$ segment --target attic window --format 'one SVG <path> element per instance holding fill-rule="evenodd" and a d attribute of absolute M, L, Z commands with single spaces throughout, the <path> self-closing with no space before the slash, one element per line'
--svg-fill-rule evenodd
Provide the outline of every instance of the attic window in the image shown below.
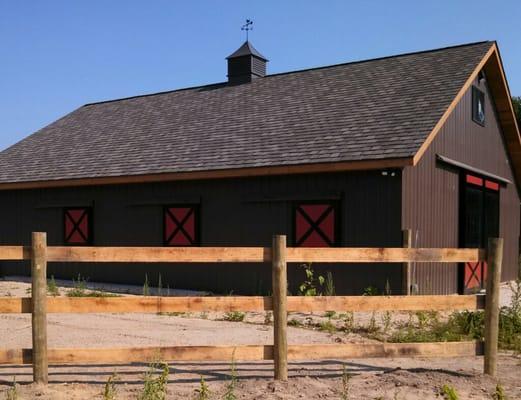
<path fill-rule="evenodd" d="M 478 87 L 472 86 L 472 117 L 473 121 L 483 126 L 485 125 L 485 97 L 484 92 L 477 88 Z"/>

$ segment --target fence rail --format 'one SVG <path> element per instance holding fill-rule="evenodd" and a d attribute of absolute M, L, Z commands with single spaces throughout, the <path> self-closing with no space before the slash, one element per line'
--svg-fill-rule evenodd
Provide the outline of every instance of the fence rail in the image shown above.
<path fill-rule="evenodd" d="M 272 297 L 266 296 L 182 297 L 106 297 L 92 298 L 70 297 L 47 297 L 47 313 L 157 313 L 180 312 L 230 312 L 237 311 L 252 312 L 273 311 Z M 287 296 L 287 312 L 349 311 L 412 311 L 429 310 L 438 311 L 461 310 L 483 310 L 485 306 L 485 295 L 463 295 L 441 296 L 321 296 L 317 297 Z M 0 313 L 31 313 L 32 298 L 0 297 Z"/>
<path fill-rule="evenodd" d="M 267 247 L 177 247 L 173 248 L 157 247 L 76 247 L 48 246 L 47 251 L 47 262 L 69 262 L 156 263 L 259 263 L 272 261 L 271 248 Z M 432 248 L 286 248 L 286 262 L 291 263 L 317 262 L 324 263 L 395 263 L 414 262 L 418 263 L 437 262 L 453 263 L 458 262 L 476 262 L 485 260 L 485 251 L 481 249 Z M 1 246 L 0 251 L 0 260 L 10 260 L 15 261 L 30 260 L 32 251 L 30 247 L 24 246 Z"/>
<path fill-rule="evenodd" d="M 496 375 L 499 302 L 499 281 L 502 259 L 502 239 L 490 239 L 488 250 L 472 249 L 372 248 L 286 248 L 285 236 L 274 236 L 272 248 L 262 247 L 155 248 L 147 247 L 74 247 L 46 246 L 46 233 L 33 233 L 33 246 L 0 246 L 0 260 L 31 260 L 32 297 L 0 297 L 0 313 L 32 313 L 33 349 L 0 349 L 0 364 L 32 363 L 34 382 L 46 383 L 48 378 L 48 363 L 92 363 L 145 361 L 160 357 L 166 360 L 228 360 L 234 357 L 238 360 L 274 360 L 275 379 L 287 380 L 287 359 L 313 359 L 330 358 L 464 356 L 485 354 L 485 373 Z M 274 322 L 274 345 L 148 347 L 83 349 L 47 348 L 47 313 L 143 313 L 217 311 L 264 311 L 273 310 Z M 170 263 L 189 262 L 236 262 L 247 263 L 271 262 L 273 296 L 178 297 L 121 297 L 79 298 L 47 297 L 46 292 L 46 262 L 166 262 Z M 313 297 L 287 296 L 287 262 L 351 263 L 472 262 L 485 260 L 488 264 L 487 295 L 409 296 L 325 296 Z M 432 343 L 335 344 L 317 345 L 287 345 L 287 313 L 312 311 L 475 310 L 485 309 L 485 341 Z"/>

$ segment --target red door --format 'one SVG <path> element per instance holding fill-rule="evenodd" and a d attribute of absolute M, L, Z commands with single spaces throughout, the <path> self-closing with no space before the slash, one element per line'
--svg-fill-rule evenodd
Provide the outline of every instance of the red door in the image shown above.
<path fill-rule="evenodd" d="M 485 248 L 489 237 L 498 237 L 499 233 L 499 203 L 500 187 L 497 182 L 472 174 L 464 174 L 464 179 L 462 180 L 461 213 L 460 233 L 461 237 L 461 247 L 472 248 Z M 462 293 L 475 291 L 484 288 L 487 271 L 487 266 L 485 261 L 479 262 L 465 263 L 460 270 L 460 279 L 459 286 Z"/>

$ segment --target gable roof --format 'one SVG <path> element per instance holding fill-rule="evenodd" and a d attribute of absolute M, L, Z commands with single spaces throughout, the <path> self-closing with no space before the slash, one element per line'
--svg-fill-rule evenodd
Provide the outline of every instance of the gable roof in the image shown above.
<path fill-rule="evenodd" d="M 0 188 L 56 186 L 169 180 L 395 167 L 414 165 L 439 129 L 462 93 L 482 67 L 487 66 L 494 53 L 499 57 L 495 42 L 482 42 L 472 44 L 267 76 L 242 85 L 217 84 L 85 105 L 0 153 Z M 521 163 L 521 146 L 515 120 L 510 133 L 515 152 L 513 160 Z M 508 109 L 498 112 L 508 120 Z M 509 91 L 506 85 L 495 92 Z"/>

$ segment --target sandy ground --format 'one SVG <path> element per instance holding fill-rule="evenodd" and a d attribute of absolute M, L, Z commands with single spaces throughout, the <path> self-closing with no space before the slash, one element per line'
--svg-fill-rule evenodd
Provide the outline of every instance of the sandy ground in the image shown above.
<path fill-rule="evenodd" d="M 349 399 L 440 399 L 439 390 L 445 384 L 453 386 L 458 392 L 461 399 L 490 399 L 497 381 L 481 375 L 483 361 L 481 357 L 421 359 L 365 359 L 342 361 L 336 360 L 290 363 L 290 381 L 285 383 L 275 382 L 271 379 L 273 372 L 271 362 L 237 362 L 238 383 L 235 393 L 239 399 L 341 399 L 343 364 L 351 376 L 348 387 Z M 105 347 L 232 344 L 272 344 L 272 327 L 263 323 L 264 313 L 247 314 L 247 323 L 221 321 L 218 314 L 199 314 L 178 316 L 146 314 L 65 314 L 48 316 L 49 347 Z M 50 367 L 50 383 L 46 389 L 31 384 L 31 368 L 27 366 L 0 366 L 0 399 L 6 396 L 6 391 L 16 378 L 18 399 L 102 399 L 103 385 L 112 374 L 117 373 L 118 399 L 137 399 L 143 384 L 143 375 L 149 366 L 143 364 L 124 365 L 63 365 Z M 193 399 L 202 375 L 213 393 L 210 398 L 221 399 L 229 380 L 230 363 L 177 362 L 170 364 L 168 399 Z M 4 348 L 31 347 L 30 315 L 0 314 L 0 346 Z M 499 377 L 509 399 L 521 399 L 521 358 L 502 353 L 499 366 Z M 323 331 L 289 327 L 288 332 L 289 343 L 368 342 L 366 338 L 357 335 L 340 333 L 329 334 Z M 0 296 L 27 296 L 28 282 L 0 281 Z M 117 288 L 122 293 L 139 293 L 140 288 Z M 355 317 L 363 322 L 368 316 L 361 313 Z M 298 315 L 302 320 L 309 316 Z M 69 289 L 59 289 L 63 293 Z"/>

